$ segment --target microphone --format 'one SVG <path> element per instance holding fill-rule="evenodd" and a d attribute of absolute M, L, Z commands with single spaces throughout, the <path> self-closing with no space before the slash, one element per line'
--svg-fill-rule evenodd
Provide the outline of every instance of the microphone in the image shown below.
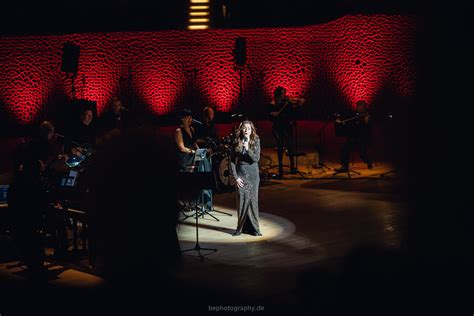
<path fill-rule="evenodd" d="M 124 111 L 129 112 L 128 108 L 121 106 L 120 109 Z"/>
<path fill-rule="evenodd" d="M 241 117 L 244 115 L 242 114 L 235 114 L 235 113 L 231 115 L 231 118 L 237 117 Z"/>
<path fill-rule="evenodd" d="M 55 136 L 61 138 L 65 138 L 65 136 L 61 134 L 57 133 L 55 133 Z"/>

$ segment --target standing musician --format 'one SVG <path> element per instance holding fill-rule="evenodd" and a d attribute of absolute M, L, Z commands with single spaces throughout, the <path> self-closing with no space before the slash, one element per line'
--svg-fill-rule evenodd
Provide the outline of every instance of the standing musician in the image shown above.
<path fill-rule="evenodd" d="M 273 133 L 277 142 L 278 154 L 278 162 L 279 178 L 283 178 L 283 154 L 285 145 L 287 149 L 290 161 L 290 169 L 292 174 L 298 173 L 295 164 L 295 147 L 292 120 L 296 108 L 304 103 L 304 99 L 288 98 L 286 94 L 286 89 L 282 87 L 277 87 L 274 92 L 274 98 L 270 105 L 269 110 L 270 119 L 273 121 Z"/>
<path fill-rule="evenodd" d="M 350 153 L 358 149 L 361 158 L 367 165 L 369 170 L 373 168 L 373 163 L 368 152 L 370 144 L 371 132 L 371 120 L 366 101 L 356 101 L 356 110 L 351 119 L 351 122 L 346 123 L 349 127 L 349 131 L 346 142 L 341 150 L 340 159 L 341 167 L 335 171 L 340 172 L 347 172 L 349 169 Z M 342 119 L 336 119 L 336 123 L 343 123 Z"/>
<path fill-rule="evenodd" d="M 240 124 L 236 132 L 237 137 L 234 142 L 231 163 L 231 171 L 236 183 L 238 194 L 238 219 L 237 228 L 233 235 L 238 237 L 242 232 L 256 236 L 262 236 L 259 225 L 259 213 L 258 198 L 259 184 L 260 180 L 258 163 L 260 158 L 260 139 L 256 133 L 256 129 L 251 121 L 246 120 Z"/>
<path fill-rule="evenodd" d="M 177 159 L 178 171 L 183 172 L 187 171 L 188 166 L 192 165 L 194 159 L 194 155 L 197 149 L 199 148 L 196 142 L 195 131 L 192 125 L 193 120 L 192 113 L 189 109 L 185 109 L 180 112 L 181 124 L 176 130 L 175 133 L 175 140 L 177 147 Z"/>

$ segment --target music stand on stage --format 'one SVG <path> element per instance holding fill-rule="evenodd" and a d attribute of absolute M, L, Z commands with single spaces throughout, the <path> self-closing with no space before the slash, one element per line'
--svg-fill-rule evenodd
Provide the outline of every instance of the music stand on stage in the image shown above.
<path fill-rule="evenodd" d="M 182 250 L 182 253 L 192 251 L 197 251 L 198 255 L 203 262 L 205 255 L 201 255 L 201 250 L 210 251 L 207 255 L 214 252 L 217 252 L 217 249 L 201 247 L 199 243 L 199 232 L 198 219 L 200 215 L 205 213 L 204 205 L 199 205 L 199 191 L 202 195 L 202 190 L 211 190 L 216 188 L 216 184 L 214 174 L 211 172 L 193 172 L 189 173 L 183 172 L 178 174 L 178 183 L 184 183 L 184 190 L 188 191 L 197 191 L 196 198 L 196 208 L 194 216 L 195 216 L 196 232 L 196 243 L 194 247 L 186 250 Z M 199 212 L 199 208 L 201 209 Z"/>

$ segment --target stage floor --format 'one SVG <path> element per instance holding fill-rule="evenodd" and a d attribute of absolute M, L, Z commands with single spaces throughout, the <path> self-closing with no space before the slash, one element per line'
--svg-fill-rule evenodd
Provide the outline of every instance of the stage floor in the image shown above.
<path fill-rule="evenodd" d="M 353 168 L 362 172 L 361 176 L 348 179 L 344 174 L 332 179 L 332 169 L 323 176 L 313 174 L 311 179 L 301 179 L 301 175 L 288 175 L 285 180 L 262 181 L 260 192 L 260 220 L 263 237 L 257 237 L 246 235 L 232 236 L 237 221 L 235 192 L 214 194 L 215 209 L 232 215 L 213 212 L 218 221 L 207 215 L 199 219 L 199 234 L 202 247 L 216 248 L 218 252 L 207 255 L 202 262 L 194 251 L 184 253 L 182 263 L 177 273 L 178 277 L 184 288 L 195 289 L 203 286 L 212 291 L 219 293 L 219 298 L 226 297 L 230 299 L 236 295 L 248 303 L 277 301 L 276 305 L 297 306 L 299 297 L 296 291 L 304 273 L 313 269 L 323 268 L 336 273 L 341 267 L 340 260 L 355 248 L 370 245 L 379 245 L 389 249 L 399 249 L 407 211 L 400 197 L 400 183 L 396 178 L 384 179 L 379 175 L 392 169 L 391 165 L 378 163 L 373 170 L 367 170 L 363 163 L 356 161 Z M 76 287 L 95 286 L 103 281 L 76 263 L 66 266 L 52 264 L 50 269 L 58 269 L 52 284 Z M 195 243 L 195 220 L 191 217 L 178 225 L 177 230 L 182 250 L 193 248 Z M 23 280 L 23 273 L 17 268 L 12 268 L 16 261 L 4 261 L 0 266 L 0 274 L 3 278 Z M 299 168 L 305 176 L 309 176 L 302 163 Z M 328 167 L 338 167 L 335 162 Z M 269 156 L 274 151 L 268 150 Z"/>
<path fill-rule="evenodd" d="M 183 255 L 184 263 L 180 275 L 183 281 L 192 285 L 204 284 L 221 292 L 229 291 L 229 295 L 237 290 L 251 301 L 280 299 L 290 302 L 297 299 L 295 292 L 302 273 L 310 269 L 324 267 L 336 273 L 340 267 L 338 261 L 355 248 L 370 245 L 375 245 L 390 249 L 398 249 L 400 245 L 406 212 L 398 193 L 399 181 L 375 178 L 293 180 L 271 181 L 260 188 L 260 220 L 263 237 L 256 237 L 248 235 L 231 236 L 236 226 L 236 193 L 227 193 L 215 195 L 214 202 L 217 210 L 229 213 L 233 216 L 213 212 L 219 221 L 207 215 L 199 219 L 199 233 L 201 247 L 216 248 L 217 252 L 208 254 L 202 262 L 195 252 L 188 252 Z M 178 234 L 182 249 L 194 248 L 195 234 L 194 219 L 189 218 L 178 226 Z"/>

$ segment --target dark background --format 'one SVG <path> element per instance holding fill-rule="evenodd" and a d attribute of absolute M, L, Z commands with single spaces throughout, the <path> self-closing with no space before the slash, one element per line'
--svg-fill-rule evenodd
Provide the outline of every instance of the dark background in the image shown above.
<path fill-rule="evenodd" d="M 18 35 L 33 34 L 59 34 L 76 32 L 145 31 L 175 29 L 185 29 L 189 1 L 184 0 L 162 1 L 138 0 L 120 0 L 46 1 L 20 0 L 16 1 L 5 1 L 2 6 L 3 15 L 0 21 L 0 34 Z M 243 28 L 310 25 L 327 22 L 347 14 L 370 14 L 375 13 L 398 14 L 423 14 L 430 8 L 414 1 L 338 0 L 334 1 L 288 0 L 241 0 L 237 1 L 227 0 L 214 0 L 212 4 L 213 16 L 212 27 Z M 227 19 L 222 17 L 222 5 L 226 5 L 228 12 Z"/>
<path fill-rule="evenodd" d="M 294 0 L 290 1 L 242 1 L 242 7 L 236 10 L 226 27 L 284 26 L 320 23 L 345 14 L 382 12 L 416 14 L 424 20 L 417 45 L 418 75 L 416 99 L 417 106 L 404 114 L 402 145 L 400 149 L 400 161 L 405 191 L 401 192 L 414 210 L 409 221 L 405 249 L 411 263 L 419 266 L 426 279 L 434 282 L 432 287 L 427 284 L 416 293 L 422 301 L 431 302 L 432 305 L 419 306 L 426 312 L 440 306 L 446 310 L 462 308 L 472 313 L 472 302 L 466 299 L 472 291 L 473 241 L 473 206 L 472 181 L 474 174 L 472 158 L 472 124 L 471 119 L 473 59 L 473 19 L 472 2 L 452 1 L 440 3 L 414 4 L 410 1 L 383 3 L 375 1 L 329 1 L 322 5 Z M 171 1 L 170 9 L 152 10 L 159 4 L 149 5 L 142 1 L 103 2 L 100 6 L 91 0 L 62 5 L 42 2 L 34 6 L 24 1 L 18 1 L 4 6 L 0 28 L 4 34 L 24 34 L 102 31 L 151 30 L 174 28 L 184 28 L 185 15 L 181 9 L 184 5 L 178 1 Z M 251 4 L 252 10 L 244 9 Z"/>

